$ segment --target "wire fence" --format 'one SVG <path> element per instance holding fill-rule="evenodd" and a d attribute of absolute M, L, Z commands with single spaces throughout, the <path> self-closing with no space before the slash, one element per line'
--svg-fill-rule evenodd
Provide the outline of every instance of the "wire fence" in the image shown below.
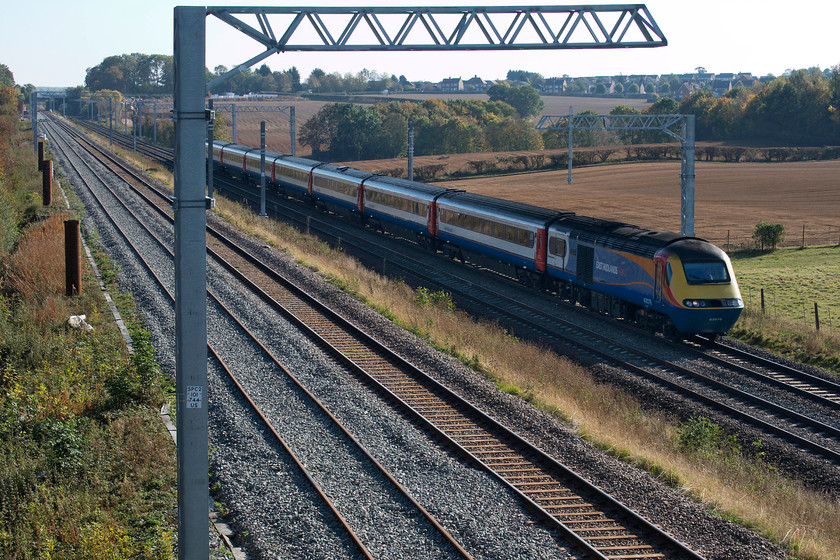
<path fill-rule="evenodd" d="M 767 291 L 763 288 L 757 288 L 750 286 L 741 286 L 741 294 L 744 301 L 745 308 L 751 312 L 758 313 L 777 318 L 782 317 L 800 324 L 807 329 L 834 333 L 834 322 L 838 320 L 837 309 L 832 312 L 832 307 L 826 303 L 801 301 L 792 304 L 789 300 L 783 300 L 774 293 Z"/>
<path fill-rule="evenodd" d="M 785 239 L 776 247 L 836 246 L 840 246 L 840 226 L 813 226 L 804 225 L 800 228 L 786 230 Z M 760 247 L 752 235 L 734 234 L 727 230 L 725 236 L 703 236 L 706 240 L 720 247 L 726 251 L 755 249 Z"/>

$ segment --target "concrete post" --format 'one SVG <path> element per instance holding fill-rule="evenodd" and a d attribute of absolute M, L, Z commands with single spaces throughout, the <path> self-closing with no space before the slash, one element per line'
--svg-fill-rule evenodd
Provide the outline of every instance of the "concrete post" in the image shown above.
<path fill-rule="evenodd" d="M 50 206 L 52 199 L 52 185 L 53 165 L 51 160 L 44 160 L 42 167 L 42 192 L 43 206 Z"/>
<path fill-rule="evenodd" d="M 205 93 L 205 7 L 180 6 L 174 8 L 174 90 L 176 131 L 174 187 L 175 229 L 175 289 L 176 359 L 178 494 L 178 546 L 177 557 L 181 560 L 206 560 L 209 556 L 208 521 L 208 472 L 206 254 L 205 138 L 206 134 Z"/>
<path fill-rule="evenodd" d="M 70 297 L 81 293 L 81 257 L 80 224 L 79 220 L 67 220 L 64 222 L 65 228 L 65 265 L 66 273 L 65 277 L 66 291 L 66 295 Z"/>
<path fill-rule="evenodd" d="M 43 139 L 37 139 L 38 166 L 38 170 L 39 172 L 43 171 L 43 167 L 45 159 L 45 145 Z"/>

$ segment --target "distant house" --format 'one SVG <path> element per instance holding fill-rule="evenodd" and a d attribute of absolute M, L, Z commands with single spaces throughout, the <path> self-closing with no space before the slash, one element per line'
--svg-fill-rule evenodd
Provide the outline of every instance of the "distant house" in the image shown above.
<path fill-rule="evenodd" d="M 443 80 L 440 84 L 440 90 L 443 92 L 457 92 L 464 91 L 464 81 L 460 78 L 448 78 Z"/>
<path fill-rule="evenodd" d="M 701 89 L 698 83 L 684 82 L 678 90 L 676 95 L 678 99 L 685 99 Z"/>
<path fill-rule="evenodd" d="M 733 83 L 733 88 L 738 87 L 742 87 L 753 88 L 759 80 L 750 73 L 738 73 Z"/>
<path fill-rule="evenodd" d="M 561 94 L 565 92 L 567 84 L 566 78 L 559 78 L 555 77 L 546 79 L 544 83 L 541 87 L 541 92 L 545 94 Z"/>
<path fill-rule="evenodd" d="M 477 76 L 473 77 L 463 82 L 463 90 L 470 92 L 485 92 L 490 87 L 489 82 L 487 82 Z"/>
<path fill-rule="evenodd" d="M 711 82 L 711 89 L 713 93 L 716 97 L 720 97 L 733 89 L 732 79 L 717 78 Z M 729 74 L 729 76 L 733 76 L 734 75 Z"/>

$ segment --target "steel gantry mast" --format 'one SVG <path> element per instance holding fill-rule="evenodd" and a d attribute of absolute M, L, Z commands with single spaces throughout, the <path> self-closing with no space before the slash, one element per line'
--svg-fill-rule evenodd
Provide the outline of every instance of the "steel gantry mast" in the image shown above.
<path fill-rule="evenodd" d="M 572 131 L 576 129 L 583 130 L 636 130 L 661 131 L 673 137 L 681 142 L 681 235 L 694 236 L 695 161 L 695 115 L 665 114 L 643 115 L 573 115 L 570 110 L 570 115 L 546 115 L 541 118 L 536 128 L 540 130 L 569 130 L 568 181 L 571 185 L 572 161 Z"/>
<path fill-rule="evenodd" d="M 205 192 L 205 142 L 209 112 L 204 109 L 207 90 L 276 53 L 292 51 L 413 51 L 637 48 L 667 46 L 667 41 L 644 4 L 616 5 L 392 8 L 386 7 L 214 7 L 184 6 L 174 7 L 174 56 L 176 141 L 173 207 L 175 211 L 175 287 L 178 490 L 178 558 L 182 560 L 205 560 L 209 557 L 207 510 L 208 499 L 206 273 L 206 210 L 212 205 Z M 213 16 L 261 44 L 265 50 L 208 84 L 205 77 L 206 16 Z"/>

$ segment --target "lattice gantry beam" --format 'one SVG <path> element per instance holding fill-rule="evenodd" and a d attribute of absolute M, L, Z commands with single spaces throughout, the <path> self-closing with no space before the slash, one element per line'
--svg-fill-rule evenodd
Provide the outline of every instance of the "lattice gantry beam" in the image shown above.
<path fill-rule="evenodd" d="M 683 142 L 687 140 L 684 130 L 687 116 L 675 114 L 649 115 L 581 115 L 546 115 L 541 118 L 536 128 L 540 130 L 568 130 L 570 123 L 573 129 L 598 130 L 654 130 L 664 132 Z"/>
<path fill-rule="evenodd" d="M 363 8 L 315 7 L 262 7 L 258 8 L 208 7 L 207 12 L 257 41 L 273 52 L 295 51 L 366 50 L 404 51 L 409 50 L 476 50 L 614 48 L 655 47 L 668 45 L 666 39 L 644 4 L 622 5 L 539 6 L 521 7 L 440 7 L 404 8 L 372 7 Z M 269 16 L 274 22 L 282 32 L 275 34 Z M 255 22 L 246 24 L 245 17 Z"/>

